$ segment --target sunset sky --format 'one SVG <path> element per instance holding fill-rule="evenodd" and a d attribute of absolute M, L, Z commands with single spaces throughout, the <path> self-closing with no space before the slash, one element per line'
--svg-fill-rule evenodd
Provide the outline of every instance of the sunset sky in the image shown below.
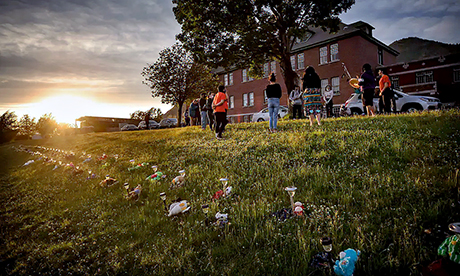
<path fill-rule="evenodd" d="M 142 83 L 141 71 L 146 64 L 155 62 L 161 50 L 175 43 L 175 35 L 181 31 L 172 12 L 172 4 L 169 0 L 0 0 L 0 113 L 13 110 L 20 118 L 24 113 L 37 118 L 50 111 L 58 122 L 74 123 L 75 119 L 81 116 L 129 117 L 129 113 L 156 107 L 166 112 L 171 106 L 161 104 L 159 99 L 153 99 L 147 86 Z M 460 0 L 357 0 L 352 9 L 340 17 L 346 24 L 361 20 L 375 26 L 374 37 L 387 44 L 402 38 L 413 36 L 448 43 L 460 43 Z"/>

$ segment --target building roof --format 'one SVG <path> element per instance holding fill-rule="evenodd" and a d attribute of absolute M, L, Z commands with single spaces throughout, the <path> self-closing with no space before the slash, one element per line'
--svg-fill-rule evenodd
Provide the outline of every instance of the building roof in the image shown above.
<path fill-rule="evenodd" d="M 395 55 L 399 55 L 399 52 L 380 41 L 376 39 L 372 36 L 372 31 L 374 27 L 362 21 L 358 21 L 354 23 L 349 25 L 342 23 L 339 24 L 339 28 L 337 32 L 329 33 L 329 31 L 323 31 L 320 27 L 314 28 L 310 28 L 309 31 L 313 34 L 305 41 L 301 42 L 294 45 L 292 49 L 294 53 L 317 47 L 324 45 L 353 36 L 359 35 L 366 39 L 383 48 L 389 52 Z"/>

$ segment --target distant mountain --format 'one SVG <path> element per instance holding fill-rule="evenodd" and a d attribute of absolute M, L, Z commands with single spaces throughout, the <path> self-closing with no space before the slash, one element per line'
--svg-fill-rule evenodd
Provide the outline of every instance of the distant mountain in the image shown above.
<path fill-rule="evenodd" d="M 393 42 L 389 46 L 398 51 L 401 54 L 397 56 L 396 61 L 398 63 L 403 62 L 407 62 L 420 59 L 439 56 L 443 55 L 444 56 L 455 53 L 460 53 L 460 44 L 448 44 L 440 42 L 413 37 L 405 38 Z"/>

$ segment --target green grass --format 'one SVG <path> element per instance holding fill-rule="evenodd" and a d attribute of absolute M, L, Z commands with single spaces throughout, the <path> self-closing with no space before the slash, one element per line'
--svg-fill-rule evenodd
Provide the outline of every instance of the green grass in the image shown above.
<path fill-rule="evenodd" d="M 322 249 L 318 239 L 327 235 L 333 239 L 334 255 L 348 248 L 356 248 L 362 251 L 355 275 L 417 275 L 414 265 L 436 259 L 436 248 L 445 236 L 435 234 L 435 229 L 446 231 L 448 223 L 460 220 L 459 204 L 460 112 L 453 110 L 408 115 L 344 118 L 325 120 L 323 126 L 308 127 L 305 120 L 280 122 L 281 133 L 268 134 L 267 123 L 229 125 L 223 141 L 216 140 L 210 131 L 201 131 L 198 127 L 121 133 L 95 133 L 37 141 L 22 141 L 24 147 L 64 162 L 73 162 L 84 169 L 84 174 L 76 175 L 62 167 L 53 171 L 54 165 L 37 160 L 38 156 L 13 150 L 20 142 L 0 146 L 1 222 L 0 265 L 7 268 L 2 274 L 11 275 L 72 275 L 299 275 L 322 275 L 309 266 L 311 257 Z M 294 199 L 308 205 L 308 216 L 280 222 L 269 216 L 273 212 L 289 205 L 289 198 L 283 187 L 293 185 L 298 188 Z M 167 192 L 168 202 L 179 197 L 188 200 L 192 207 L 189 214 L 167 218 L 159 196 L 160 192 Z M 222 229 L 206 227 L 200 205 L 210 203 L 210 217 L 219 211 L 230 214 L 231 224 Z M 133 158 L 138 162 L 148 162 L 167 175 L 166 179 L 152 183 L 144 180 L 151 172 L 150 166 L 131 172 L 127 171 Z M 222 187 L 218 180 L 227 176 L 236 196 L 212 202 L 210 197 Z M 125 200 L 124 182 L 144 185 L 141 199 L 136 202 Z M 169 191 L 170 183 L 180 169 L 186 169 L 186 186 Z M 102 189 L 98 184 L 107 173 L 120 180 L 120 184 Z M 64 155 L 45 150 L 37 146 L 73 151 L 77 156 L 66 160 Z M 108 158 L 108 167 L 95 159 L 105 153 L 110 156 L 118 154 L 120 159 Z M 93 161 L 83 164 L 83 152 L 92 155 Z M 86 180 L 87 170 L 95 172 L 99 178 Z M 29 159 L 37 159 L 34 164 L 22 166 Z M 433 229 L 433 235 L 425 234 L 424 229 Z"/>

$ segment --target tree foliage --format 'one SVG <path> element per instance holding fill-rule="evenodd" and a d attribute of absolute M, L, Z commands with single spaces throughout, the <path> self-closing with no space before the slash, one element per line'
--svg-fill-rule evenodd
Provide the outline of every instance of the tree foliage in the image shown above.
<path fill-rule="evenodd" d="M 132 113 L 130 113 L 130 119 L 144 120 L 145 116 L 147 112 L 141 111 L 142 110 L 138 110 Z"/>
<path fill-rule="evenodd" d="M 36 128 L 39 133 L 44 137 L 52 135 L 56 130 L 58 126 L 58 125 L 51 113 L 47 114 L 45 114 L 40 117 L 37 123 Z"/>
<path fill-rule="evenodd" d="M 158 108 L 153 107 L 146 111 L 144 111 L 138 110 L 130 114 L 130 118 L 132 119 L 145 120 L 147 114 L 149 114 L 149 120 L 154 120 L 158 122 L 161 120 L 163 114 L 161 110 Z"/>
<path fill-rule="evenodd" d="M 182 113 L 182 106 L 187 99 L 198 97 L 203 92 L 208 93 L 217 89 L 218 83 L 217 77 L 213 76 L 208 66 L 195 62 L 190 54 L 185 50 L 181 44 L 177 43 L 163 50 L 159 54 L 159 58 L 154 64 L 150 64 L 143 69 L 142 75 L 144 78 L 144 83 L 150 87 L 152 96 L 161 98 L 162 103 L 168 103 L 178 106 L 178 125 L 180 125 Z"/>
<path fill-rule="evenodd" d="M 2 143 L 7 142 L 11 140 L 16 136 L 17 130 L 17 117 L 15 113 L 8 110 L 0 116 L 0 143 Z"/>
<path fill-rule="evenodd" d="M 247 67 L 260 68 L 260 65 L 269 60 L 279 60 L 288 92 L 293 88 L 297 75 L 292 69 L 290 63 L 290 58 L 294 44 L 297 39 L 303 39 L 311 27 L 321 27 L 326 30 L 336 31 L 340 22 L 338 15 L 348 9 L 354 4 L 355 0 L 241 0 L 237 1 L 219 0 L 206 1 L 198 0 L 173 0 L 173 4 L 177 5 L 173 9 L 176 19 L 181 26 L 182 31 L 177 37 L 199 62 L 227 68 L 234 66 L 241 68 Z"/>
<path fill-rule="evenodd" d="M 35 118 L 34 117 L 30 117 L 27 113 L 20 118 L 20 119 L 18 123 L 19 133 L 17 134 L 25 136 L 30 137 L 35 133 L 36 129 L 37 122 Z"/>

